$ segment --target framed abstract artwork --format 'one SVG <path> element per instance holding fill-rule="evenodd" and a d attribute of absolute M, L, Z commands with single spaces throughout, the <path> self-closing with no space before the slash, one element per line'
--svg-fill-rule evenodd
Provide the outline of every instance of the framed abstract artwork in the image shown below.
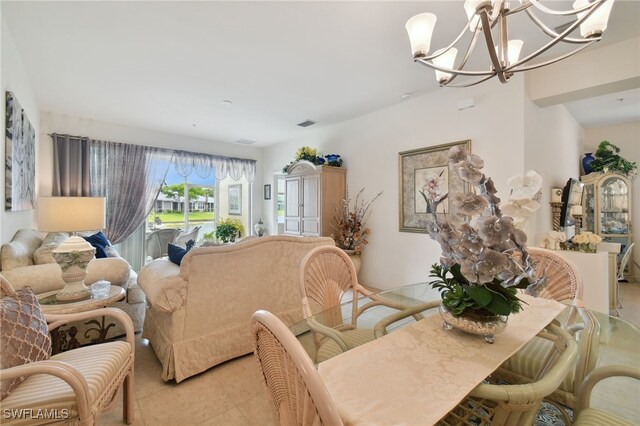
<path fill-rule="evenodd" d="M 264 187 L 264 200 L 271 200 L 271 185 L 269 184 L 265 184 Z"/>
<path fill-rule="evenodd" d="M 6 98 L 5 180 L 5 211 L 17 211 L 34 209 L 35 179 L 35 130 L 15 96 L 12 92 L 6 91 Z"/>
<path fill-rule="evenodd" d="M 242 215 L 242 184 L 235 184 L 233 185 L 229 185 L 228 190 L 228 215 Z"/>
<path fill-rule="evenodd" d="M 463 146 L 471 151 L 471 140 L 464 140 L 451 143 L 401 152 L 399 154 L 399 215 L 399 231 L 404 232 L 427 233 L 427 225 L 432 216 L 430 208 L 421 192 L 426 192 L 425 185 L 427 178 L 438 177 L 439 185 L 435 190 L 440 194 L 468 191 L 468 184 L 449 172 L 447 154 L 450 148 L 457 146 Z M 449 214 L 451 207 L 448 198 L 438 206 L 437 214 Z"/>

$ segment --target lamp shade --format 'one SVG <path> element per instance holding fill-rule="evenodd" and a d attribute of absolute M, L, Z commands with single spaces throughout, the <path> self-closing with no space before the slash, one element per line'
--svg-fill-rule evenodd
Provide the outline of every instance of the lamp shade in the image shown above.
<path fill-rule="evenodd" d="M 412 52 L 414 56 L 418 55 L 425 56 L 429 51 L 433 32 L 437 17 L 431 13 L 423 13 L 414 16 L 407 21 L 406 25 L 406 29 L 409 35 Z"/>
<path fill-rule="evenodd" d="M 607 28 L 608 19 L 612 8 L 614 0 L 607 0 L 595 10 L 580 26 L 580 30 L 582 37 L 600 36 Z M 576 9 L 584 7 L 591 3 L 589 0 L 576 0 L 573 5 L 574 9 Z M 581 19 L 588 11 L 577 13 L 578 18 Z"/>
<path fill-rule="evenodd" d="M 451 69 L 453 68 L 457 52 L 457 48 L 450 48 L 449 50 L 433 59 L 433 63 L 438 66 Z M 444 82 L 450 79 L 452 75 L 451 73 L 447 73 L 442 71 L 437 70 L 435 71 L 437 82 Z M 436 54 L 440 52 L 439 50 Z"/>
<path fill-rule="evenodd" d="M 105 198 L 99 197 L 38 197 L 37 214 L 38 230 L 45 232 L 70 232 L 105 229 Z"/>

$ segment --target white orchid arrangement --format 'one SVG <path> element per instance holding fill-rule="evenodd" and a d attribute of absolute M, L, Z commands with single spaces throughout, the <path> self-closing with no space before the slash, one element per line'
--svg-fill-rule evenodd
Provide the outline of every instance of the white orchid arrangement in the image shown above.
<path fill-rule="evenodd" d="M 428 229 L 430 236 L 440 244 L 442 251 L 440 263 L 432 266 L 430 277 L 437 278 L 430 283 L 441 292 L 443 303 L 453 315 L 458 316 L 469 310 L 482 314 L 508 315 L 521 309 L 520 301 L 516 295 L 516 288 L 526 288 L 537 283 L 534 279 L 534 270 L 525 246 L 527 235 L 517 227 L 515 218 L 503 214 L 501 207 L 523 221 L 540 206 L 539 202 L 542 177 L 534 171 L 509 179 L 511 189 L 509 201 L 501 205 L 493 181 L 481 172 L 485 162 L 478 156 L 470 153 L 463 147 L 452 147 L 448 153 L 449 171 L 472 186 L 472 192 L 448 194 L 429 190 L 441 187 L 437 177 L 427 177 L 422 194 L 429 205 L 432 216 Z M 452 213 L 457 220 L 450 222 L 445 215 L 436 213 L 439 203 L 451 198 Z"/>

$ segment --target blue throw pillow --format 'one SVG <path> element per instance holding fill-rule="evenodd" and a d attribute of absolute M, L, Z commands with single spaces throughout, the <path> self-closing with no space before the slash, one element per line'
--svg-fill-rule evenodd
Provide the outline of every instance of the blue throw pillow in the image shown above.
<path fill-rule="evenodd" d="M 86 241 L 90 243 L 96 250 L 95 258 L 104 258 L 108 257 L 106 252 L 104 248 L 111 245 L 105 235 L 101 231 L 93 235 L 87 237 L 83 237 Z"/>
<path fill-rule="evenodd" d="M 177 265 L 180 265 L 183 258 L 189 250 L 169 243 L 168 248 L 168 256 L 171 262 L 172 262 Z"/>

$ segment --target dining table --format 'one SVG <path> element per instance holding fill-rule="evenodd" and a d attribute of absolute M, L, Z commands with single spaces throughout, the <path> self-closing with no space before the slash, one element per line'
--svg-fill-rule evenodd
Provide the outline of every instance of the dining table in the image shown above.
<path fill-rule="evenodd" d="M 309 323 L 321 324 L 338 329 L 348 324 L 359 328 L 374 329 L 378 338 L 338 354 L 317 364 L 318 370 L 345 424 L 435 424 L 506 360 L 521 348 L 550 322 L 568 324 L 568 318 L 576 315 L 576 309 L 585 309 L 598 324 L 597 346 L 592 355 L 597 356 L 596 366 L 623 365 L 640 368 L 640 329 L 631 323 L 603 313 L 560 303 L 552 300 L 535 298 L 522 294 L 524 311 L 511 315 L 503 332 L 495 336 L 495 343 L 489 344 L 480 336 L 468 335 L 457 330 L 447 330 L 438 312 L 440 294 L 427 283 L 418 283 L 385 290 L 373 291 L 371 296 L 360 297 L 355 302 L 358 307 L 373 305 L 359 314 L 354 323 L 354 300 L 350 291 L 345 294 L 340 305 L 322 311 L 290 327 L 313 361 L 318 351 L 318 336 L 310 328 Z M 591 406 L 618 414 L 640 425 L 640 381 L 617 377 L 606 380 L 592 392 Z M 411 314 L 402 315 L 397 308 L 399 303 Z M 376 300 L 388 301 L 393 307 L 371 302 Z"/>

